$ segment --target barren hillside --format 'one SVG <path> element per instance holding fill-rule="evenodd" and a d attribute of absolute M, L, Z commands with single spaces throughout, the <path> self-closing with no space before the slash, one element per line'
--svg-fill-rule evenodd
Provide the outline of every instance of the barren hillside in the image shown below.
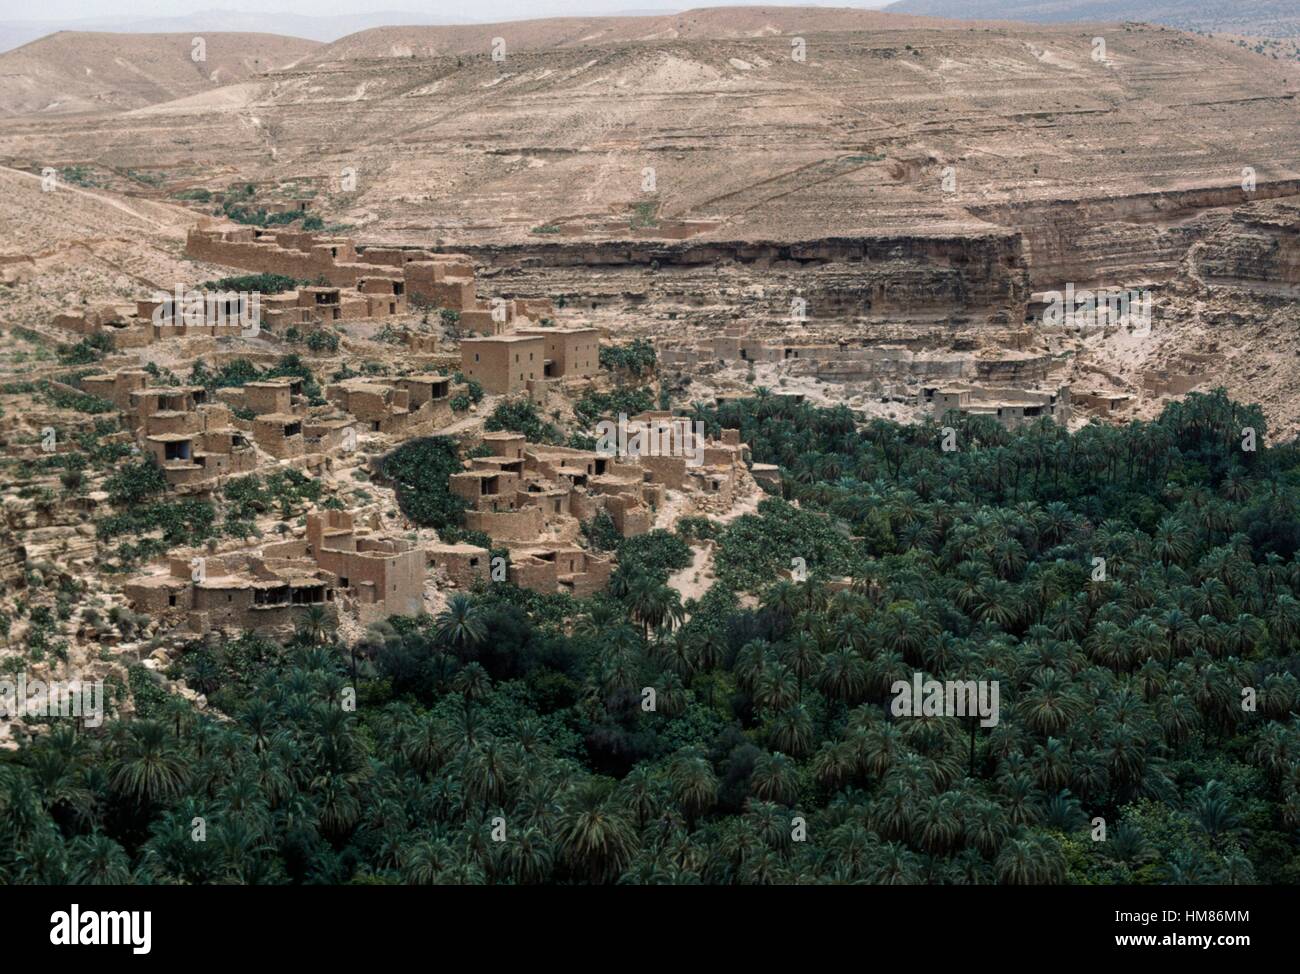
<path fill-rule="evenodd" d="M 49 36 L 0 55 L 0 116 L 33 113 L 70 113 L 130 109 L 175 99 L 245 79 L 297 60 L 318 46 L 317 42 L 269 34 L 208 32 L 200 35 L 206 47 L 201 60 L 194 60 L 196 34 L 119 34 L 64 31 Z"/>
<path fill-rule="evenodd" d="M 643 41 L 491 55 L 325 59 L 335 44 L 295 68 L 125 114 L 48 121 L 30 117 L 0 124 L 0 157 L 24 169 L 89 160 L 113 168 L 148 167 L 165 175 L 163 185 L 222 188 L 234 179 L 312 178 L 326 214 L 379 239 L 463 243 L 639 237 L 798 238 L 884 227 L 924 233 L 1041 218 L 1024 207 L 1033 203 L 1147 196 L 1201 187 L 1236 187 L 1248 165 L 1261 183 L 1300 174 L 1300 119 L 1294 95 L 1300 73 L 1229 44 L 1155 27 L 1110 27 L 1105 59 L 1093 60 L 1093 28 L 1023 27 L 808 32 L 804 61 L 794 59 L 789 37 Z"/>
<path fill-rule="evenodd" d="M 548 18 L 501 23 L 446 26 L 392 26 L 364 30 L 322 47 L 311 60 L 317 63 L 375 58 L 419 58 L 443 55 L 477 55 L 490 51 L 495 37 L 504 40 L 506 52 L 601 46 L 626 43 L 683 40 L 720 40 L 835 31 L 860 31 L 936 25 L 927 18 L 883 14 L 854 8 L 755 6 L 702 8 L 667 15 Z"/>
<path fill-rule="evenodd" d="M 0 167 L 0 323 L 45 330 L 54 313 L 79 306 L 133 300 L 156 290 L 171 290 L 177 284 L 203 278 L 208 270 L 182 257 L 185 233 L 198 217 L 184 208 L 61 183 L 50 191 L 43 191 L 39 177 Z"/>

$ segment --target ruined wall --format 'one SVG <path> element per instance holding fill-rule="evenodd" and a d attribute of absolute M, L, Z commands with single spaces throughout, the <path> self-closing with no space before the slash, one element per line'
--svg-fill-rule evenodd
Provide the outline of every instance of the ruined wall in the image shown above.
<path fill-rule="evenodd" d="M 536 507 L 529 507 L 518 511 L 502 512 L 467 511 L 465 515 L 465 525 L 467 530 L 484 532 L 495 541 L 514 541 L 523 542 L 535 540 L 541 536 L 544 526 L 544 515 L 541 509 Z"/>
<path fill-rule="evenodd" d="M 355 287 L 360 272 L 367 269 L 358 265 L 340 264 L 330 257 L 328 249 L 311 251 L 287 250 L 273 243 L 250 240 L 222 240 L 220 232 L 192 229 L 187 237 L 185 254 L 191 258 L 259 273 L 273 273 L 304 280 L 323 278 L 333 287 Z"/>
<path fill-rule="evenodd" d="M 434 545 L 425 550 L 429 567 L 436 570 L 441 570 L 458 588 L 469 589 L 473 587 L 476 581 L 487 581 L 490 573 L 490 553 L 487 548 L 465 545 Z"/>
<path fill-rule="evenodd" d="M 557 589 L 557 567 L 555 562 L 534 558 L 526 558 L 517 562 L 512 560 L 508 569 L 508 578 L 516 586 L 543 594 L 554 594 Z"/>

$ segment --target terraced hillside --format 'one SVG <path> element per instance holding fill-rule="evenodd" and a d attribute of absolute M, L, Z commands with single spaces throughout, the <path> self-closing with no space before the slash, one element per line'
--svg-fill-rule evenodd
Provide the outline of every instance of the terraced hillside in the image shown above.
<path fill-rule="evenodd" d="M 214 89 L 296 61 L 318 46 L 317 42 L 272 34 L 226 33 L 121 34 L 73 31 L 61 31 L 0 55 L 0 115 L 97 113 L 138 108 Z M 204 49 L 195 48 L 196 36 L 201 37 Z"/>

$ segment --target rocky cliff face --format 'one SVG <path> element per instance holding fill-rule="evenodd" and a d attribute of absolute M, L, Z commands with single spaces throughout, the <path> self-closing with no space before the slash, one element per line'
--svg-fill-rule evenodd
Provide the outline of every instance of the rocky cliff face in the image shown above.
<path fill-rule="evenodd" d="M 565 298 L 566 303 L 591 309 L 623 299 L 637 305 L 703 307 L 723 300 L 722 284 L 744 281 L 749 284 L 735 288 L 748 316 L 790 320 L 793 300 L 803 298 L 808 319 L 888 317 L 892 320 L 947 318 L 956 322 L 1006 322 L 1023 307 L 1028 295 L 1027 273 L 1016 233 L 995 230 L 965 236 L 840 236 L 794 242 L 752 241 L 545 243 L 456 248 L 483 267 L 486 286 L 512 296 Z"/>
<path fill-rule="evenodd" d="M 1195 219 L 1208 211 L 1233 209 L 1252 202 L 1300 194 L 1300 180 L 1289 179 L 1257 184 L 1252 192 L 1236 186 L 1134 194 L 1108 199 L 1062 200 L 971 208 L 973 214 L 1021 233 L 1031 285 L 1037 290 L 1069 282 L 1119 287 L 1138 281 L 1159 281 L 1174 278 L 1185 255 L 1205 230 Z"/>
<path fill-rule="evenodd" d="M 1300 196 L 1274 202 L 1253 204 L 1237 209 L 1219 231 L 1209 236 L 1203 246 L 1194 251 L 1195 271 L 1205 283 L 1254 291 L 1292 298 L 1284 289 L 1300 286 Z"/>

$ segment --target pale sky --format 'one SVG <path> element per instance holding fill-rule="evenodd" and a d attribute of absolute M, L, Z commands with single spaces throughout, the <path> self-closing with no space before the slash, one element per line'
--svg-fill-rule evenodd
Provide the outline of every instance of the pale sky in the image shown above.
<path fill-rule="evenodd" d="M 7 0 L 0 8 L 0 21 L 89 19 L 108 17 L 138 18 L 195 14 L 210 10 L 267 11 L 319 16 L 384 12 L 419 12 L 430 20 L 444 14 L 449 21 L 473 19 L 479 21 L 526 19 L 553 16 L 675 11 L 708 6 L 763 5 L 752 0 L 701 0 L 697 2 L 676 3 L 659 0 L 476 0 L 472 3 L 456 0 L 427 0 L 417 3 L 406 0 L 264 0 L 260 3 L 183 0 L 44 0 L 36 5 L 23 5 Z M 889 0 L 830 0 L 820 5 L 871 8 L 884 6 Z M 784 5 L 813 5 L 792 3 L 788 1 Z"/>

